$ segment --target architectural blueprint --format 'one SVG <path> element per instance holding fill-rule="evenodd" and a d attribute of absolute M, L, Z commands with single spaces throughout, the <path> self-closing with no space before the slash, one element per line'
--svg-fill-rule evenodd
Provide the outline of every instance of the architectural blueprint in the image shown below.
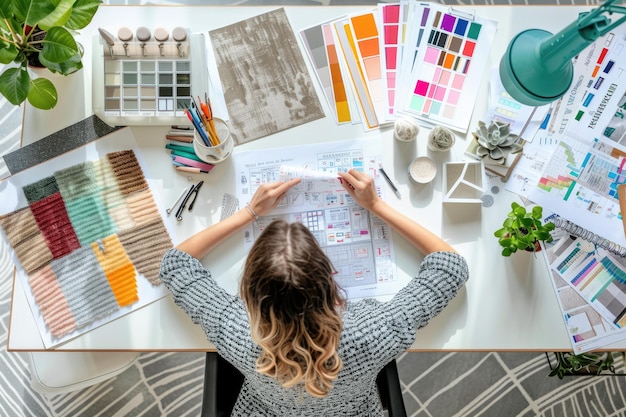
<path fill-rule="evenodd" d="M 337 272 L 335 278 L 350 298 L 361 298 L 396 293 L 401 286 L 397 278 L 391 229 L 379 219 L 355 203 L 345 191 L 337 178 L 337 172 L 354 168 L 367 173 L 375 179 L 379 195 L 384 198 L 379 168 L 382 161 L 382 150 L 379 142 L 368 140 L 332 142 L 234 154 L 234 158 L 238 181 L 237 194 L 241 206 L 248 202 L 260 184 L 267 182 L 282 181 L 297 177 L 302 178 L 302 182 L 290 190 L 283 200 L 270 216 L 260 218 L 244 231 L 244 246 L 248 251 L 266 225 L 278 218 L 291 222 L 300 222 L 307 226 L 331 260 Z"/>

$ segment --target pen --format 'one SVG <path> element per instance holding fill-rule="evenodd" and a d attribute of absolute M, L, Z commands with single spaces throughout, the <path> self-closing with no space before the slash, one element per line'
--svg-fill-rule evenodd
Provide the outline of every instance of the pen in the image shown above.
<path fill-rule="evenodd" d="M 166 210 L 166 213 L 169 215 L 173 210 L 176 205 L 187 191 L 187 189 L 185 188 L 178 197 L 172 205 L 171 207 Z"/>
<path fill-rule="evenodd" d="M 185 113 L 196 129 L 201 137 L 206 146 L 211 146 L 209 139 L 207 135 L 194 113 L 188 109 L 187 110 L 186 108 Z"/>
<path fill-rule="evenodd" d="M 190 212 L 192 210 L 198 194 L 199 190 L 202 186 L 203 185 L 203 181 L 200 181 L 194 188 L 192 193 L 195 193 L 194 197 L 190 204 L 189 209 Z"/>
<path fill-rule="evenodd" d="M 195 187 L 191 187 L 185 196 L 181 204 L 177 210 L 175 215 L 177 220 L 180 221 L 182 220 L 182 214 L 189 198 L 190 196 L 193 192 Z"/>
<path fill-rule="evenodd" d="M 386 173 L 382 167 L 378 167 L 380 172 L 383 176 L 386 181 L 392 189 L 397 197 L 400 199 L 401 197 L 401 195 L 398 189 L 397 188 Z"/>

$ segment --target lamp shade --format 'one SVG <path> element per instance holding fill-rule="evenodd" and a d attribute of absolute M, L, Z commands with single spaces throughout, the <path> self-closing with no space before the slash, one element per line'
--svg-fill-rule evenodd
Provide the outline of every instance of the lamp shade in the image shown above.
<path fill-rule="evenodd" d="M 598 37 L 597 31 L 582 27 L 575 21 L 556 34 L 540 29 L 530 29 L 519 33 L 513 38 L 500 62 L 499 70 L 502 83 L 507 92 L 516 100 L 523 104 L 533 106 L 542 106 L 560 98 L 567 92 L 573 80 L 574 70 L 572 60 L 578 54 Z"/>
<path fill-rule="evenodd" d="M 553 35 L 549 32 L 538 29 L 532 29 L 520 33 L 512 40 L 501 60 L 499 70 L 502 83 L 507 92 L 517 101 L 523 104 L 533 106 L 542 106 L 560 98 L 569 88 L 573 79 L 573 65 L 570 59 L 561 66 L 550 68 L 543 62 L 540 53 L 540 44 Z"/>

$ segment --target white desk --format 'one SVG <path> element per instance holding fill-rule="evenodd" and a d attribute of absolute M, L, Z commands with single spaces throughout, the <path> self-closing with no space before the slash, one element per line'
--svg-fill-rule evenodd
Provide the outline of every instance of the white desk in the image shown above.
<path fill-rule="evenodd" d="M 438 163 L 438 173 L 433 183 L 426 186 L 416 186 L 408 179 L 407 166 L 416 155 L 428 155 L 425 140 L 428 131 L 423 127 L 417 143 L 406 144 L 395 141 L 390 130 L 364 133 L 361 126 L 337 125 L 328 117 L 238 147 L 236 151 L 282 146 L 296 139 L 303 144 L 326 138 L 330 140 L 381 136 L 385 144 L 384 162 L 403 195 L 398 202 L 390 191 L 389 195 L 397 207 L 442 236 L 467 258 L 470 270 L 470 281 L 448 307 L 425 328 L 419 331 L 412 350 L 508 350 L 567 351 L 571 348 L 543 259 L 526 252 L 504 259 L 493 233 L 500 225 L 512 201 L 519 201 L 518 197 L 501 189 L 492 207 L 470 210 L 442 207 L 441 162 L 462 160 L 467 138 L 458 138 L 453 151 L 439 155 L 430 153 Z M 64 344 L 58 349 L 77 350 L 205 350 L 213 348 L 201 330 L 168 297 Z M 82 32 L 82 44 L 89 45 L 98 27 L 140 26 L 156 27 L 165 22 L 189 27 L 194 32 L 220 27 L 276 8 L 272 7 L 168 7 L 102 6 L 90 26 Z M 84 59 L 85 69 L 78 74 L 54 80 L 60 92 L 59 104 L 52 111 L 39 111 L 27 106 L 23 132 L 23 144 L 27 144 L 91 115 L 91 50 L 87 49 Z M 497 64 L 510 39 L 522 29 L 532 27 L 559 30 L 590 7 L 538 6 L 477 6 L 477 14 L 499 21 L 498 32 L 493 48 L 491 65 Z M 202 178 L 205 182 L 193 212 L 176 226 L 179 240 L 219 220 L 223 192 L 233 192 L 235 173 L 232 163 L 223 163 Z M 170 204 L 188 181 L 185 176 L 174 171 L 163 149 L 167 127 L 132 127 L 133 131 L 166 204 Z M 15 280 L 8 346 L 8 350 L 37 350 L 43 348 L 20 283 Z M 233 237 L 204 260 L 216 278 L 227 287 L 234 288 L 242 267 L 244 255 L 241 237 Z M 366 9 L 370 6 L 330 7 L 285 7 L 294 31 L 346 14 Z M 406 282 L 417 270 L 417 262 L 409 245 L 396 235 L 396 256 L 399 273 Z M 489 80 L 486 76 L 470 129 L 474 130 L 486 107 Z M 84 95 L 70 93 L 73 87 L 84 90 Z"/>

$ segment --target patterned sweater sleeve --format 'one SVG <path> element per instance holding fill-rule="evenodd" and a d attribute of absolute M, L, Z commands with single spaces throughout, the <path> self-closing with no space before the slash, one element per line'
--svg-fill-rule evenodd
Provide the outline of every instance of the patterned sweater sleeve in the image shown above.
<path fill-rule="evenodd" d="M 415 340 L 417 330 L 423 327 L 445 307 L 468 279 L 468 268 L 465 259 L 460 255 L 450 252 L 436 252 L 425 257 L 416 276 L 388 302 L 380 302 L 374 299 L 369 299 L 354 303 L 349 308 L 352 325 L 358 335 L 355 339 L 363 344 L 362 348 L 369 352 L 371 360 L 386 363 L 411 346 Z"/>
<path fill-rule="evenodd" d="M 250 339 L 250 333 L 246 310 L 240 297 L 228 293 L 213 279 L 209 271 L 195 258 L 183 251 L 171 249 L 164 256 L 161 264 L 160 277 L 167 288 L 171 291 L 175 303 L 184 310 L 191 319 L 193 323 L 201 325 L 208 338 L 225 358 L 232 361 L 240 362 L 243 357 L 247 357 L 252 347 L 246 346 L 243 342 Z M 247 355 L 242 354 L 247 351 Z"/>

